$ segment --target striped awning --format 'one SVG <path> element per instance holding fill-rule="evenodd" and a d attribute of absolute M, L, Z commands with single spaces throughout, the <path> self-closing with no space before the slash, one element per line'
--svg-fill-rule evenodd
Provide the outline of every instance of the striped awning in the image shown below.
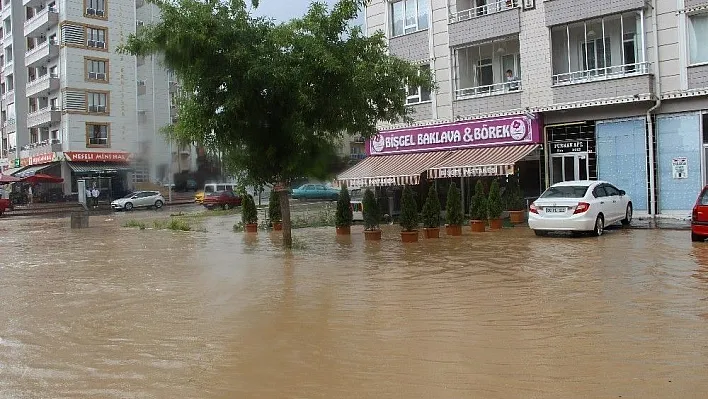
<path fill-rule="evenodd" d="M 439 152 L 417 153 L 375 156 L 369 156 L 337 177 L 337 181 L 345 183 L 350 187 L 399 186 L 404 185 L 415 185 L 419 183 L 421 173 L 440 162 L 451 153 L 447 151 L 437 151 Z"/>
<path fill-rule="evenodd" d="M 501 176 L 513 174 L 515 164 L 538 148 L 538 144 L 482 148 L 478 148 L 459 150 L 449 152 L 449 156 L 433 166 L 429 168 L 428 177 L 433 178 L 467 177 L 488 176 Z"/>
<path fill-rule="evenodd" d="M 55 165 L 57 163 L 48 163 L 50 164 L 45 164 L 28 166 L 19 171 L 12 174 L 17 177 L 23 178 L 27 177 L 32 176 L 46 169 Z"/>
<path fill-rule="evenodd" d="M 69 162 L 69 166 L 72 171 L 77 174 L 109 174 L 127 171 L 131 171 L 133 169 L 127 164 L 121 163 L 99 162 Z"/>

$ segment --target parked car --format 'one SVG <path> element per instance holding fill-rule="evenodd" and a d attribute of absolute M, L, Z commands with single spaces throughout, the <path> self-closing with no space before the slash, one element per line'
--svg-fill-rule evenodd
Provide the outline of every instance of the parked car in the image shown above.
<path fill-rule="evenodd" d="M 693 208 L 691 222 L 691 238 L 693 242 L 700 242 L 708 238 L 708 186 L 705 186 L 699 195 Z"/>
<path fill-rule="evenodd" d="M 535 201 L 529 207 L 529 227 L 534 230 L 536 235 L 543 236 L 552 231 L 592 232 L 596 236 L 602 235 L 606 226 L 620 222 L 624 225 L 629 225 L 632 219 L 633 207 L 630 196 L 610 183 L 603 181 L 569 181 L 555 184 L 550 187 Z"/>
<path fill-rule="evenodd" d="M 225 190 L 221 191 L 217 191 L 206 195 L 203 201 L 203 205 L 208 209 L 213 209 L 219 207 L 223 209 L 228 209 L 240 206 L 242 201 L 241 197 L 237 196 L 233 191 L 229 190 Z"/>
<path fill-rule="evenodd" d="M 195 193 L 195 203 L 202 204 L 206 195 L 212 193 L 219 191 L 229 190 L 233 192 L 237 192 L 237 184 L 233 183 L 206 183 L 203 189 Z"/>
<path fill-rule="evenodd" d="M 328 187 L 322 184 L 305 184 L 292 191 L 292 199 L 307 199 L 330 200 L 334 201 L 338 199 L 339 195 L 339 190 L 331 187 Z"/>
<path fill-rule="evenodd" d="M 165 200 L 159 191 L 137 191 L 127 195 L 122 198 L 112 201 L 111 206 L 114 211 L 124 210 L 129 212 L 135 208 L 152 208 L 159 209 L 163 207 Z"/>

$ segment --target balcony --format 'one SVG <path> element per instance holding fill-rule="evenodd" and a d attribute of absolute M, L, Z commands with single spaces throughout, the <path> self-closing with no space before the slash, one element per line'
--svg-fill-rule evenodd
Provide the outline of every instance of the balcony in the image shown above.
<path fill-rule="evenodd" d="M 27 158 L 43 154 L 61 152 L 62 150 L 62 144 L 60 140 L 56 139 L 48 139 L 43 141 L 26 145 L 20 148 L 20 158 Z"/>
<path fill-rule="evenodd" d="M 47 74 L 33 81 L 27 83 L 26 88 L 26 95 L 30 98 L 44 96 L 49 92 L 59 90 L 60 86 L 60 83 L 58 75 L 53 75 Z"/>
<path fill-rule="evenodd" d="M 37 67 L 49 60 L 57 57 L 59 53 L 59 46 L 57 41 L 48 41 L 40 44 L 36 47 L 26 52 L 25 57 L 25 63 L 27 67 Z"/>
<path fill-rule="evenodd" d="M 15 93 L 14 89 L 13 89 L 6 92 L 2 95 L 2 100 L 6 101 L 8 103 L 14 103 L 15 101 Z"/>
<path fill-rule="evenodd" d="M 623 0 L 619 1 L 613 0 L 556 0 L 552 1 L 545 1 L 544 5 L 546 26 L 553 26 L 561 24 L 565 24 L 575 21 L 584 20 L 627 11 L 643 9 L 649 3 L 645 0 Z"/>
<path fill-rule="evenodd" d="M 23 7 L 38 7 L 41 5 L 43 1 L 41 0 L 23 0 Z"/>
<path fill-rule="evenodd" d="M 450 45 L 455 46 L 471 42 L 471 38 L 477 41 L 520 33 L 520 13 L 519 0 L 499 0 L 495 1 L 469 0 L 458 0 L 449 17 L 449 27 Z"/>
<path fill-rule="evenodd" d="M 38 37 L 45 34 L 49 28 L 58 24 L 59 18 L 58 10 L 54 7 L 47 7 L 29 20 L 24 23 L 24 35 L 27 37 Z"/>
<path fill-rule="evenodd" d="M 511 93 L 518 93 L 521 89 L 521 82 L 519 78 L 521 70 L 519 41 L 517 37 L 509 37 L 493 41 L 455 49 L 454 56 L 456 65 L 455 86 L 455 99 L 458 100 L 475 97 L 483 97 Z"/>
<path fill-rule="evenodd" d="M 27 114 L 27 128 L 31 128 L 47 126 L 61 121 L 61 111 L 55 108 L 46 107 L 37 111 Z"/>
<path fill-rule="evenodd" d="M 12 119 L 8 119 L 4 125 L 3 126 L 3 133 L 6 134 L 16 132 L 16 121 L 13 117 Z"/>

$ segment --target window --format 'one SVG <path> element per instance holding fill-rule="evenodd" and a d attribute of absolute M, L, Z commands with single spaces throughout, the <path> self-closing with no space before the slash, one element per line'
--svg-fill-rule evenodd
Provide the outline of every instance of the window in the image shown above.
<path fill-rule="evenodd" d="M 6 87 L 8 92 L 13 91 L 14 89 L 14 76 L 11 74 L 10 74 L 6 76 Z"/>
<path fill-rule="evenodd" d="M 429 0 L 400 0 L 391 4 L 392 26 L 392 36 L 398 36 L 411 33 L 418 31 L 427 29 L 429 24 L 428 5 Z"/>
<path fill-rule="evenodd" d="M 88 112 L 93 113 L 107 113 L 107 107 L 108 93 L 88 92 L 87 94 Z"/>
<path fill-rule="evenodd" d="M 689 16 L 688 32 L 689 34 L 689 50 L 690 64 L 708 63 L 708 46 L 705 45 L 708 40 L 708 13 Z"/>
<path fill-rule="evenodd" d="M 54 97 L 56 98 L 51 98 L 49 101 L 49 106 L 51 110 L 58 110 L 58 98 Z"/>
<path fill-rule="evenodd" d="M 9 46 L 5 48 L 5 52 L 4 57 L 5 61 L 5 65 L 9 65 L 13 60 L 13 49 L 12 45 L 9 45 Z"/>
<path fill-rule="evenodd" d="M 106 0 L 85 0 L 86 9 L 85 12 L 85 16 L 89 17 L 106 18 L 106 8 L 105 6 Z"/>
<path fill-rule="evenodd" d="M 539 198 L 580 198 L 584 197 L 589 187 L 590 186 L 555 186 L 547 189 Z"/>
<path fill-rule="evenodd" d="M 49 72 L 50 76 L 54 78 L 58 78 L 59 77 L 58 72 L 58 67 L 56 66 L 54 66 L 49 68 Z"/>
<path fill-rule="evenodd" d="M 109 134 L 109 126 L 106 124 L 101 124 L 87 123 L 87 147 L 92 146 L 94 147 L 98 146 L 107 147 L 110 145 Z"/>
<path fill-rule="evenodd" d="M 598 19 L 578 22 L 566 25 L 551 27 L 551 45 L 553 76 L 553 84 L 569 84 L 628 75 L 648 73 L 648 64 L 645 57 L 644 17 L 643 10 L 611 15 Z"/>
<path fill-rule="evenodd" d="M 455 68 L 455 95 L 456 99 L 494 94 L 502 94 L 506 92 L 521 90 L 521 82 L 520 45 L 518 37 L 508 37 L 457 49 L 454 54 Z"/>
<path fill-rule="evenodd" d="M 108 61 L 101 59 L 86 59 L 86 70 L 87 76 L 85 77 L 89 80 L 100 81 L 108 82 Z"/>
<path fill-rule="evenodd" d="M 87 46 L 90 47 L 104 49 L 106 48 L 106 29 L 92 28 L 87 28 Z"/>
<path fill-rule="evenodd" d="M 406 87 L 407 98 L 406 99 L 406 104 L 415 104 L 430 101 L 431 99 L 431 92 L 421 87 Z M 426 71 L 430 72 L 430 65 L 421 65 L 420 69 Z"/>

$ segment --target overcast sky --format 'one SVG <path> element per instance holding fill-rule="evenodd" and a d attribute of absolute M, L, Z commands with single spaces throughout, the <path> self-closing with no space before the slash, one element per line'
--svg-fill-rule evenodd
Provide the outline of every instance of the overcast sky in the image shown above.
<path fill-rule="evenodd" d="M 271 17 L 279 21 L 284 21 L 304 15 L 312 1 L 310 0 L 260 0 L 260 5 L 254 12 L 255 15 Z M 323 0 L 331 6 L 337 1 L 335 0 Z M 361 24 L 364 20 L 360 18 Z"/>

